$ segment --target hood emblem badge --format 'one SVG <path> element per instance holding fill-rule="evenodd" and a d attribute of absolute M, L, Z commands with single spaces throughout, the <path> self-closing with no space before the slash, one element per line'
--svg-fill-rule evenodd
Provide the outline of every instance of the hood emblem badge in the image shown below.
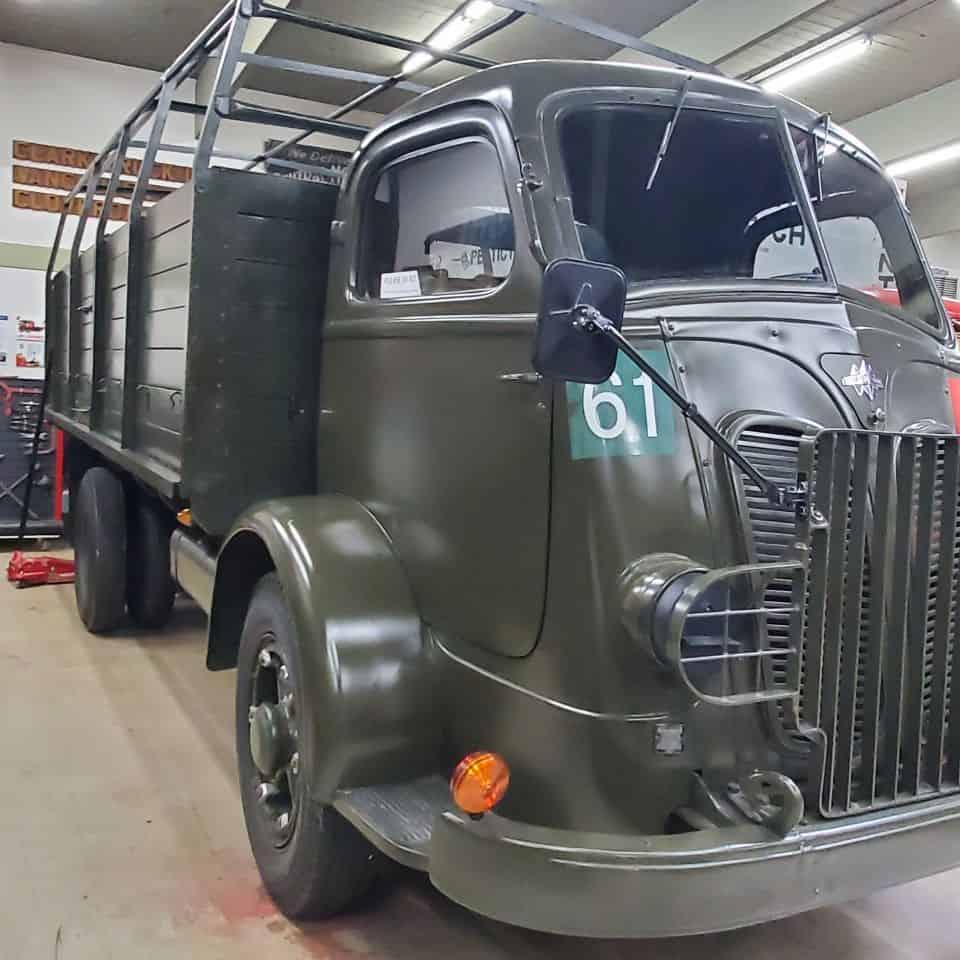
<path fill-rule="evenodd" d="M 845 386 L 853 389 L 858 397 L 865 397 L 871 402 L 875 400 L 877 395 L 884 387 L 884 382 L 877 374 L 873 367 L 864 359 L 858 364 L 852 364 L 849 373 L 841 379 L 841 383 Z"/>

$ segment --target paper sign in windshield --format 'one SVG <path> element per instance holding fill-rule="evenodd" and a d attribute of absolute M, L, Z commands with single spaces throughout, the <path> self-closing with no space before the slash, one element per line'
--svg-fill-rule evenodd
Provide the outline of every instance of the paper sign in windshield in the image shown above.
<path fill-rule="evenodd" d="M 400 271 L 383 273 L 380 277 L 380 299 L 386 299 L 417 297 L 421 296 L 420 276 L 417 270 Z"/>

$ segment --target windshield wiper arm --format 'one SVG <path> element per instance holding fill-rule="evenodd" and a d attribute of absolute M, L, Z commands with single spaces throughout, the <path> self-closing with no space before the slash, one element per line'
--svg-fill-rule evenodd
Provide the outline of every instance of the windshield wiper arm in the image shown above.
<path fill-rule="evenodd" d="M 668 149 L 676 126 L 677 121 L 684 106 L 688 91 L 693 78 L 693 74 L 687 74 L 683 84 L 679 91 L 677 102 L 673 114 L 664 131 L 662 140 L 646 185 L 646 192 L 651 190 Z"/>

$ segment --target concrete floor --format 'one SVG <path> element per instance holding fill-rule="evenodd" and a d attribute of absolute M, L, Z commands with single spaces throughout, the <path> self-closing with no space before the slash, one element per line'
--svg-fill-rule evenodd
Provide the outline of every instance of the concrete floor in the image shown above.
<path fill-rule="evenodd" d="M 170 628 L 157 636 L 125 631 L 105 639 L 87 635 L 76 618 L 72 586 L 16 590 L 4 582 L 0 584 L 0 748 L 4 781 L 0 794 L 0 959 L 5 960 L 106 960 L 110 958 L 350 958 L 499 957 L 574 960 L 766 960 L 839 960 L 843 958 L 954 960 L 960 956 L 957 916 L 960 871 L 901 887 L 861 901 L 738 932 L 682 940 L 590 942 L 535 934 L 479 918 L 443 899 L 421 875 L 401 871 L 354 914 L 301 929 L 280 917 L 262 891 L 247 845 L 235 783 L 232 722 L 233 673 L 209 674 L 204 669 L 202 614 L 184 603 Z"/>

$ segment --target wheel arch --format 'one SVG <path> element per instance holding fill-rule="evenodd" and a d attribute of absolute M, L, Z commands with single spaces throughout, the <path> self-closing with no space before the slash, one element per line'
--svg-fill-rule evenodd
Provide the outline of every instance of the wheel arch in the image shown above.
<path fill-rule="evenodd" d="M 265 575 L 276 569 L 274 558 L 266 542 L 256 530 L 241 528 L 233 532 L 224 544 L 217 559 L 208 630 L 206 665 L 208 669 L 215 671 L 236 668 L 240 636 L 253 591 L 258 581 Z"/>
<path fill-rule="evenodd" d="M 265 573 L 276 571 L 297 630 L 303 675 L 305 740 L 303 746 L 317 800 L 329 803 L 338 788 L 410 779 L 437 768 L 444 719 L 437 715 L 440 699 L 434 695 L 434 657 L 407 578 L 386 531 L 366 507 L 349 497 L 333 495 L 267 501 L 254 507 L 238 520 L 219 552 L 211 604 L 207 660 L 212 670 L 235 666 L 240 634 L 255 585 Z"/>

